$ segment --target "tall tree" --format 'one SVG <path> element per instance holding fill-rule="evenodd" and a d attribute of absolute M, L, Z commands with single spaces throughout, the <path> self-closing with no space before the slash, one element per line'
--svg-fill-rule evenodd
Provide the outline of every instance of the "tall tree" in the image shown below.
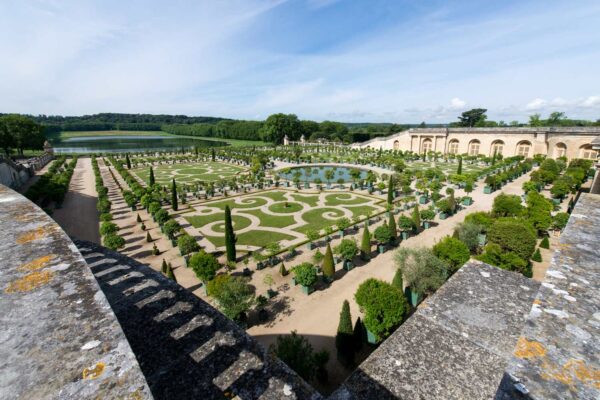
<path fill-rule="evenodd" d="M 390 205 L 393 203 L 394 195 L 394 181 L 392 176 L 390 176 L 388 184 L 388 188 L 387 201 L 388 205 Z"/>
<path fill-rule="evenodd" d="M 172 209 L 175 211 L 179 210 L 178 209 L 178 204 L 177 187 L 175 179 L 173 177 L 172 182 L 171 197 Z"/>
<path fill-rule="evenodd" d="M 295 140 L 299 139 L 303 132 L 303 127 L 295 114 L 284 114 L 280 113 L 271 115 L 268 117 L 260 131 L 261 138 L 265 141 L 271 142 L 277 144 L 281 144 L 286 134 L 290 140 Z"/>
<path fill-rule="evenodd" d="M 396 221 L 395 221 L 393 212 L 390 211 L 389 214 L 388 223 L 388 227 L 391 234 L 391 243 L 395 243 L 397 239 L 397 226 Z"/>
<path fill-rule="evenodd" d="M 214 163 L 215 162 L 216 156 L 216 154 L 214 148 L 212 148 L 211 151 L 211 159 Z"/>
<path fill-rule="evenodd" d="M 131 162 L 129 157 L 129 153 L 126 153 L 126 163 L 127 169 L 131 169 Z"/>
<path fill-rule="evenodd" d="M 347 300 L 344 300 L 340 316 L 336 337 L 336 346 L 338 358 L 344 365 L 351 365 L 354 360 L 353 329 L 349 303 Z"/>
<path fill-rule="evenodd" d="M 459 156 L 458 161 L 458 163 L 457 174 L 460 175 L 462 174 L 462 163 L 463 161 L 461 156 Z"/>
<path fill-rule="evenodd" d="M 361 256 L 364 260 L 368 260 L 370 258 L 371 250 L 371 236 L 369 231 L 368 224 L 369 223 L 365 222 L 362 239 L 361 244 Z"/>
<path fill-rule="evenodd" d="M 548 123 L 550 126 L 554 126 L 561 125 L 563 121 L 567 118 L 564 112 L 552 112 L 549 117 L 548 119 Z"/>
<path fill-rule="evenodd" d="M 236 261 L 236 248 L 235 246 L 237 239 L 233 229 L 230 206 L 226 205 L 225 210 L 225 237 L 226 251 L 227 261 L 234 262 Z"/>
<path fill-rule="evenodd" d="M 534 127 L 538 127 L 542 126 L 542 122 L 541 117 L 539 113 L 535 113 L 529 117 L 529 126 Z"/>
<path fill-rule="evenodd" d="M 149 175 L 149 179 L 148 183 L 151 188 L 155 183 L 155 179 L 153 170 L 152 166 L 150 166 Z"/>
<path fill-rule="evenodd" d="M 412 215 L 412 219 L 415 227 L 416 227 L 417 233 L 420 228 L 421 224 L 420 213 L 419 209 L 418 204 L 415 204 Z"/>
<path fill-rule="evenodd" d="M 323 274 L 325 277 L 332 278 L 335 272 L 335 268 L 333 256 L 331 248 L 329 243 L 328 242 L 325 255 L 323 261 L 322 268 Z"/>
<path fill-rule="evenodd" d="M 487 112 L 487 109 L 479 108 L 475 108 L 464 112 L 458 117 L 459 121 L 459 126 L 467 127 L 484 126 L 486 118 L 488 117 L 484 114 Z"/>
<path fill-rule="evenodd" d="M 17 114 L 10 114 L 0 117 L 0 140 L 2 140 L 2 146 L 5 151 L 12 145 L 18 150 L 20 155 L 23 155 L 24 149 L 42 149 L 45 140 L 44 133 L 44 127 L 40 125 L 31 119 L 25 116 Z"/>

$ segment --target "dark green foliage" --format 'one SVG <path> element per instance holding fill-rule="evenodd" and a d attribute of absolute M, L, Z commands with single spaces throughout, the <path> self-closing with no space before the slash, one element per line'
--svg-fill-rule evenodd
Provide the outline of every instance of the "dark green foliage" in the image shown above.
<path fill-rule="evenodd" d="M 405 284 L 417 293 L 424 295 L 432 294 L 445 282 L 448 276 L 448 264 L 436 257 L 431 249 L 425 248 L 401 248 L 396 253 L 394 259 L 398 268 L 402 271 Z"/>
<path fill-rule="evenodd" d="M 395 242 L 398 236 L 396 222 L 394 216 L 392 212 L 389 213 L 388 222 L 388 226 L 391 236 L 391 242 Z"/>
<path fill-rule="evenodd" d="M 152 255 L 156 256 L 160 254 L 160 252 L 157 246 L 155 245 L 157 244 L 153 244 Z"/>
<path fill-rule="evenodd" d="M 348 366 L 353 364 L 354 356 L 353 329 L 349 303 L 346 299 L 344 301 L 341 312 L 335 341 L 338 358 L 342 363 L 344 365 Z"/>
<path fill-rule="evenodd" d="M 457 175 L 461 175 L 462 173 L 462 157 L 458 157 L 458 162 Z"/>
<path fill-rule="evenodd" d="M 412 214 L 413 226 L 418 230 L 421 225 L 421 222 L 419 209 L 418 204 L 415 204 Z"/>
<path fill-rule="evenodd" d="M 101 235 L 105 235 L 112 234 L 116 233 L 119 229 L 117 225 L 111 222 L 102 222 L 102 223 L 100 227 L 100 231 Z"/>
<path fill-rule="evenodd" d="M 391 205 L 393 203 L 394 195 L 394 182 L 392 176 L 390 176 L 388 184 L 387 203 Z"/>
<path fill-rule="evenodd" d="M 107 235 L 103 237 L 104 246 L 112 250 L 116 250 L 119 248 L 123 247 L 125 244 L 125 239 L 122 237 L 113 233 Z"/>
<path fill-rule="evenodd" d="M 225 208 L 225 240 L 227 261 L 234 262 L 236 259 L 236 249 L 235 244 L 237 240 L 234 232 L 232 222 L 231 215 L 231 211 L 228 205 Z"/>
<path fill-rule="evenodd" d="M 534 191 L 530 191 L 527 196 L 527 206 L 526 213 L 528 222 L 537 230 L 538 234 L 544 234 L 550 227 L 552 223 L 552 218 L 551 213 L 554 207 L 552 202 L 544 197 L 544 196 Z"/>
<path fill-rule="evenodd" d="M 402 292 L 388 283 L 383 281 L 371 278 L 362 283 L 355 294 L 355 299 L 361 310 L 365 316 L 364 322 L 369 331 L 379 340 L 383 339 L 389 335 L 404 319 L 409 309 L 408 304 Z"/>
<path fill-rule="evenodd" d="M 163 228 L 164 232 L 168 237 L 170 239 L 174 239 L 177 234 L 181 231 L 181 227 L 178 222 L 172 219 L 169 219 L 164 223 Z"/>
<path fill-rule="evenodd" d="M 414 223 L 412 219 L 404 215 L 400 215 L 398 219 L 398 225 L 401 231 L 409 231 L 413 229 L 414 229 Z"/>
<path fill-rule="evenodd" d="M 279 272 L 281 276 L 287 276 L 289 272 L 288 271 L 285 266 L 283 262 L 282 262 L 279 269 Z"/>
<path fill-rule="evenodd" d="M 485 252 L 479 256 L 475 257 L 479 260 L 494 266 L 511 271 L 516 271 L 521 273 L 525 276 L 530 277 L 532 276 L 532 271 L 529 262 L 513 252 L 504 251 L 500 246 L 494 243 L 489 243 L 485 248 Z"/>
<path fill-rule="evenodd" d="M 360 317 L 358 317 L 353 330 L 353 342 L 355 349 L 355 351 L 359 351 L 362 347 L 364 341 L 365 343 L 366 339 L 366 330 L 362 321 Z"/>
<path fill-rule="evenodd" d="M 173 271 L 171 264 L 169 263 L 167 267 L 166 276 L 170 279 L 176 282 L 177 282 L 176 278 Z"/>
<path fill-rule="evenodd" d="M 389 228 L 386 221 L 384 224 L 376 228 L 374 232 L 374 237 L 378 243 L 382 245 L 384 244 L 388 244 L 391 240 L 392 236 Z"/>
<path fill-rule="evenodd" d="M 142 221 L 142 220 L 140 216 L 138 212 L 136 220 L 137 223 L 141 223 Z"/>
<path fill-rule="evenodd" d="M 152 242 L 153 240 L 153 239 L 150 234 L 150 232 L 147 232 L 146 239 L 147 242 Z"/>
<path fill-rule="evenodd" d="M 476 108 L 464 112 L 458 117 L 459 121 L 457 124 L 458 126 L 467 127 L 476 127 L 485 126 L 485 122 L 487 118 L 486 113 L 487 109 L 480 108 Z"/>
<path fill-rule="evenodd" d="M 370 234 L 367 223 L 365 222 L 362 238 L 361 243 L 361 256 L 364 260 L 368 260 L 370 256 L 371 252 L 371 245 L 370 240 L 371 242 Z"/>
<path fill-rule="evenodd" d="M 131 169 L 131 164 L 129 156 L 129 153 L 126 153 L 126 163 L 127 169 Z"/>
<path fill-rule="evenodd" d="M 473 222 L 463 222 L 456 227 L 453 237 L 457 238 L 466 245 L 472 254 L 474 254 L 478 252 L 480 246 L 479 241 L 479 234 L 486 232 L 485 226 L 477 224 Z"/>
<path fill-rule="evenodd" d="M 155 182 L 155 179 L 153 169 L 154 168 L 150 167 L 149 172 L 149 177 L 148 186 L 150 187 L 154 186 Z"/>
<path fill-rule="evenodd" d="M 215 257 L 211 254 L 207 253 L 203 250 L 202 250 L 197 253 L 193 254 L 190 258 L 188 262 L 188 266 L 193 270 L 196 275 L 202 282 L 206 283 L 215 278 L 216 271 L 220 268 L 220 265 Z"/>
<path fill-rule="evenodd" d="M 175 211 L 179 210 L 178 209 L 178 204 L 177 187 L 175 179 L 172 180 L 171 197 L 171 201 L 172 209 Z"/>
<path fill-rule="evenodd" d="M 569 213 L 559 212 L 553 218 L 552 223 L 552 227 L 557 230 L 563 230 L 566 226 L 568 222 L 569 218 Z"/>
<path fill-rule="evenodd" d="M 199 250 L 200 247 L 194 238 L 186 233 L 178 237 L 177 244 L 179 249 L 182 255 L 186 255 Z"/>
<path fill-rule="evenodd" d="M 162 261 L 161 270 L 163 274 L 166 274 L 168 267 L 167 263 L 166 262 L 164 258 Z"/>
<path fill-rule="evenodd" d="M 322 268 L 323 275 L 330 278 L 334 276 L 335 271 L 335 267 L 333 257 L 332 251 L 329 243 L 327 243 L 327 247 L 324 258 Z"/>
<path fill-rule="evenodd" d="M 262 140 L 280 145 L 286 135 L 291 140 L 298 140 L 302 134 L 302 126 L 296 115 L 292 114 L 285 114 L 279 113 L 277 114 L 273 114 L 268 117 L 261 128 L 260 133 Z"/>
<path fill-rule="evenodd" d="M 536 236 L 531 227 L 522 221 L 509 219 L 507 220 L 498 220 L 493 223 L 488 233 L 488 238 L 489 242 L 499 245 L 503 251 L 509 252 L 513 252 L 524 260 L 529 260 L 535 249 L 536 245 Z"/>
<path fill-rule="evenodd" d="M 531 259 L 534 261 L 538 262 L 542 262 L 542 257 L 539 248 L 534 252 L 534 253 Z"/>
<path fill-rule="evenodd" d="M 292 331 L 290 335 L 282 336 L 278 336 L 275 344 L 271 345 L 270 349 L 278 358 L 284 362 L 300 376 L 307 381 L 314 377 L 316 372 L 314 354 L 314 350 L 306 338 L 296 333 L 296 331 Z"/>
<path fill-rule="evenodd" d="M 492 215 L 495 217 L 518 216 L 523 212 L 523 207 L 521 203 L 521 197 L 514 195 L 509 195 L 502 193 L 494 199 L 492 211 Z"/>
<path fill-rule="evenodd" d="M 339 255 L 343 259 L 348 261 L 352 261 L 352 260 L 358 253 L 358 248 L 354 239 L 343 239 L 335 248 L 335 253 Z M 327 252 L 324 258 L 327 259 Z M 329 249 L 329 243 L 328 246 Z"/>
<path fill-rule="evenodd" d="M 396 288 L 401 291 L 405 290 L 404 289 L 403 278 L 401 269 L 397 269 L 394 275 L 392 282 L 392 286 Z"/>
<path fill-rule="evenodd" d="M 253 288 L 249 283 L 249 278 L 238 276 L 230 276 L 229 279 L 224 280 L 218 291 L 214 292 L 214 297 L 219 306 L 220 310 L 229 318 L 235 321 L 239 321 L 244 314 L 249 310 L 254 303 L 254 292 Z"/>
<path fill-rule="evenodd" d="M 450 273 L 454 273 L 465 263 L 470 259 L 470 251 L 468 246 L 460 240 L 447 235 L 446 237 L 436 244 L 432 249 L 435 256 L 448 263 Z"/>
<path fill-rule="evenodd" d="M 539 247 L 546 249 L 549 249 L 550 247 L 549 240 L 548 236 L 544 236 L 540 243 Z"/>
<path fill-rule="evenodd" d="M 464 220 L 465 223 L 472 223 L 480 226 L 484 229 L 484 233 L 490 227 L 494 221 L 490 213 L 484 212 L 474 212 L 476 213 L 471 213 L 466 216 Z"/>
<path fill-rule="evenodd" d="M 317 278 L 317 274 L 314 265 L 310 263 L 306 262 L 295 267 L 293 271 L 295 275 L 296 280 L 299 284 L 303 286 L 310 287 L 316 282 Z"/>

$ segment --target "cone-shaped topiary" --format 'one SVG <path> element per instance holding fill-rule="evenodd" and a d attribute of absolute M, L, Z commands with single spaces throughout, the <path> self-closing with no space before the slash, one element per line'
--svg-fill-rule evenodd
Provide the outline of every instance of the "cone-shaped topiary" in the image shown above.
<path fill-rule="evenodd" d="M 392 286 L 397 288 L 401 291 L 403 292 L 404 291 L 403 278 L 402 271 L 398 268 L 396 271 L 392 281 Z"/>
<path fill-rule="evenodd" d="M 127 169 L 131 169 L 131 164 L 130 160 L 129 155 L 130 154 L 126 153 L 126 163 Z"/>
<path fill-rule="evenodd" d="M 340 316 L 338 328 L 336 336 L 336 346 L 338 359 L 345 365 L 348 366 L 352 364 L 354 359 L 353 330 L 349 304 L 348 300 L 344 300 Z"/>
<path fill-rule="evenodd" d="M 334 273 L 335 273 L 335 269 L 332 251 L 329 243 L 328 243 L 322 267 L 323 275 L 330 278 L 333 277 Z"/>
<path fill-rule="evenodd" d="M 154 168 L 150 167 L 149 174 L 149 179 L 148 183 L 151 188 L 155 183 L 155 179 L 153 169 Z"/>
<path fill-rule="evenodd" d="M 288 271 L 285 266 L 283 262 L 282 261 L 279 271 L 281 276 L 287 276 L 289 272 Z"/>
<path fill-rule="evenodd" d="M 388 227 L 390 231 L 391 235 L 391 242 L 394 243 L 396 242 L 398 236 L 397 233 L 397 227 L 396 222 L 394 218 L 394 216 L 392 212 L 390 212 L 388 222 Z"/>
<path fill-rule="evenodd" d="M 369 231 L 367 222 L 365 222 L 362 239 L 361 242 L 361 256 L 363 260 L 367 260 L 370 258 L 371 250 L 371 236 Z"/>
<path fill-rule="evenodd" d="M 150 234 L 150 232 L 147 232 L 146 239 L 147 242 L 152 242 L 153 240 Z"/>
<path fill-rule="evenodd" d="M 166 276 L 176 282 L 177 282 L 176 278 L 173 271 L 171 264 L 169 262 L 168 266 Z"/>
<path fill-rule="evenodd" d="M 167 272 L 168 266 L 164 258 L 162 261 L 162 263 L 161 270 L 163 274 L 166 274 Z"/>
<path fill-rule="evenodd" d="M 548 249 L 550 248 L 549 241 L 548 237 L 546 236 L 545 235 L 540 243 L 539 247 L 546 249 Z"/>
<path fill-rule="evenodd" d="M 462 173 L 462 157 L 459 157 L 458 160 L 459 164 L 458 162 L 457 175 L 461 175 Z"/>
<path fill-rule="evenodd" d="M 415 206 L 413 210 L 412 217 L 415 228 L 418 231 L 421 224 L 420 213 L 419 208 L 417 204 L 415 204 Z"/>
<path fill-rule="evenodd" d="M 138 212 L 136 220 L 137 223 L 141 223 L 142 221 L 142 220 L 140 216 Z"/>
<path fill-rule="evenodd" d="M 173 179 L 172 182 L 171 197 L 171 201 L 172 209 L 175 211 L 179 210 L 178 209 L 178 203 L 177 188 L 175 179 Z"/>
<path fill-rule="evenodd" d="M 231 215 L 231 211 L 228 205 L 225 208 L 225 240 L 227 261 L 236 261 L 236 250 L 235 245 L 236 241 L 236 237 L 233 229 Z"/>
<path fill-rule="evenodd" d="M 359 351 L 362 347 L 363 343 L 366 339 L 366 331 L 363 323 L 360 317 L 358 317 L 353 330 L 353 343 L 355 351 Z"/>
<path fill-rule="evenodd" d="M 387 202 L 390 206 L 393 202 L 394 196 L 394 182 L 392 176 L 390 176 L 388 184 Z"/>
<path fill-rule="evenodd" d="M 153 247 L 152 254 L 155 256 L 160 254 L 160 252 L 156 245 L 157 244 L 153 244 Z"/>
<path fill-rule="evenodd" d="M 538 262 L 542 262 L 542 257 L 539 248 L 534 252 L 534 253 L 531 259 L 534 261 Z"/>

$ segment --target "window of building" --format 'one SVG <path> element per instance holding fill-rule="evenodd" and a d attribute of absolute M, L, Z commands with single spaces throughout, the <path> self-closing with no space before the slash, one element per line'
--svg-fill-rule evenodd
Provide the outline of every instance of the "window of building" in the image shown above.
<path fill-rule="evenodd" d="M 530 149 L 531 145 L 529 142 L 522 142 L 517 145 L 517 155 L 522 156 L 526 158 L 529 156 Z"/>
<path fill-rule="evenodd" d="M 591 145 L 585 145 L 587 146 L 582 146 L 580 150 L 580 157 L 584 159 L 596 160 L 597 156 L 597 151 L 593 149 L 592 149 Z"/>
<path fill-rule="evenodd" d="M 502 155 L 503 153 L 503 151 L 504 143 L 500 141 L 496 142 L 495 141 L 492 145 L 491 153 L 492 157 L 494 154 L 498 155 Z"/>
<path fill-rule="evenodd" d="M 479 154 L 480 148 L 480 142 L 478 141 L 472 141 L 469 146 L 469 153 L 467 153 L 471 156 L 476 156 Z"/>
<path fill-rule="evenodd" d="M 393 148 L 394 150 L 398 150 L 400 146 L 399 141 L 397 140 L 393 142 Z"/>
<path fill-rule="evenodd" d="M 566 156 L 567 149 L 565 144 L 563 143 L 559 143 L 556 145 L 555 152 L 555 158 L 564 157 Z"/>
<path fill-rule="evenodd" d="M 452 154 L 456 154 L 458 153 L 458 149 L 459 143 L 457 140 L 451 140 L 448 146 L 448 153 Z"/>
<path fill-rule="evenodd" d="M 430 151 L 432 151 L 432 143 L 431 139 L 425 139 L 422 143 L 422 153 L 427 153 Z"/>

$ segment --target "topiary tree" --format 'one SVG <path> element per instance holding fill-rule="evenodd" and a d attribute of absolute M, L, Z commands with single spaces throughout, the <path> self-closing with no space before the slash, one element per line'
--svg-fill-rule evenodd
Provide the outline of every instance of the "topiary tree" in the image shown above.
<path fill-rule="evenodd" d="M 200 247 L 194 238 L 188 234 L 185 233 L 178 237 L 177 244 L 181 254 L 186 255 L 198 251 Z"/>
<path fill-rule="evenodd" d="M 412 219 L 404 215 L 401 215 L 398 220 L 398 225 L 401 231 L 409 231 L 414 229 L 414 223 Z"/>
<path fill-rule="evenodd" d="M 161 208 L 155 213 L 154 217 L 157 223 L 161 226 L 171 218 L 167 210 Z"/>
<path fill-rule="evenodd" d="M 142 220 L 140 216 L 138 212 L 136 220 L 137 223 L 141 223 L 142 221 Z"/>
<path fill-rule="evenodd" d="M 499 245 L 505 252 L 513 252 L 524 260 L 529 260 L 534 252 L 536 245 L 536 234 L 534 229 L 526 223 L 521 221 L 512 219 L 504 220 L 501 219 L 494 222 L 488 232 L 488 241 Z"/>
<path fill-rule="evenodd" d="M 538 262 L 542 262 L 542 257 L 539 248 L 534 252 L 534 253 L 531 259 L 534 261 Z"/>
<path fill-rule="evenodd" d="M 418 204 L 415 204 L 412 214 L 413 226 L 417 231 L 421 225 L 420 213 L 419 209 Z"/>
<path fill-rule="evenodd" d="M 229 318 L 235 321 L 240 321 L 247 311 L 251 308 L 254 303 L 254 291 L 251 285 L 249 285 L 249 278 L 238 276 L 232 276 L 222 284 L 219 290 L 215 293 L 214 297 L 221 311 Z"/>
<path fill-rule="evenodd" d="M 343 239 L 335 248 L 335 253 L 339 255 L 343 260 L 348 261 L 352 261 L 354 257 L 358 254 L 358 248 L 356 243 L 354 239 Z M 327 252 L 326 257 L 327 259 Z"/>
<path fill-rule="evenodd" d="M 170 263 L 169 262 L 167 269 L 166 276 L 170 279 L 176 282 L 177 282 L 176 277 L 175 277 L 173 269 Z"/>
<path fill-rule="evenodd" d="M 168 267 L 168 266 L 164 258 L 163 257 L 161 268 L 161 272 L 164 274 L 166 274 Z"/>
<path fill-rule="evenodd" d="M 457 175 L 461 175 L 462 173 L 462 161 L 463 161 L 461 156 L 458 157 L 458 162 Z"/>
<path fill-rule="evenodd" d="M 169 239 L 173 240 L 175 237 L 181 230 L 182 229 L 178 222 L 172 219 L 169 219 L 163 226 L 164 233 L 167 235 Z"/>
<path fill-rule="evenodd" d="M 541 242 L 540 243 L 539 247 L 546 249 L 549 249 L 550 247 L 549 240 L 548 236 L 544 236 Z"/>
<path fill-rule="evenodd" d="M 384 224 L 376 228 L 374 232 L 374 236 L 376 240 L 380 245 L 384 245 L 389 243 L 392 237 L 391 233 L 387 224 L 387 223 L 384 222 Z"/>
<path fill-rule="evenodd" d="M 171 197 L 171 201 L 172 209 L 175 211 L 179 210 L 178 209 L 178 205 L 177 188 L 176 182 L 174 178 L 172 180 Z"/>
<path fill-rule="evenodd" d="M 391 205 L 393 203 L 394 195 L 394 185 L 393 176 L 390 176 L 388 184 L 387 203 L 389 205 Z"/>
<path fill-rule="evenodd" d="M 366 339 L 366 331 L 363 323 L 360 317 L 358 317 L 353 330 L 353 343 L 355 351 L 358 352 L 362 347 L 363 343 Z"/>
<path fill-rule="evenodd" d="M 150 166 L 149 171 L 149 175 L 148 186 L 150 187 L 154 186 L 155 182 L 155 178 L 152 166 Z"/>
<path fill-rule="evenodd" d="M 560 230 L 562 231 L 566 226 L 568 222 L 569 217 L 569 213 L 559 212 L 553 217 L 552 222 L 552 227 L 556 230 Z"/>
<path fill-rule="evenodd" d="M 392 282 L 392 286 L 403 292 L 404 290 L 404 286 L 402 272 L 400 269 L 396 269 Z"/>
<path fill-rule="evenodd" d="M 237 239 L 233 229 L 231 214 L 231 211 L 229 205 L 225 205 L 225 237 L 226 253 L 227 261 L 236 261 L 236 248 L 235 246 Z"/>
<path fill-rule="evenodd" d="M 188 266 L 193 270 L 196 275 L 202 282 L 207 283 L 216 277 L 216 271 L 221 267 L 216 258 L 212 255 L 202 250 L 197 253 L 193 254 L 190 258 L 188 262 Z"/>
<path fill-rule="evenodd" d="M 280 275 L 284 277 L 285 276 L 287 276 L 289 272 L 288 271 L 285 266 L 283 262 L 282 262 L 280 267 L 279 270 Z"/>
<path fill-rule="evenodd" d="M 440 259 L 448 263 L 450 273 L 452 274 L 457 271 L 460 267 L 470 259 L 470 251 L 468 246 L 460 240 L 450 236 L 446 236 L 432 248 L 434 255 Z"/>
<path fill-rule="evenodd" d="M 381 340 L 388 336 L 404 319 L 409 309 L 409 307 L 402 292 L 388 283 L 377 279 L 370 278 L 361 284 L 355 294 L 355 299 L 361 310 L 365 314 L 364 323 L 367 329 L 374 335 L 377 340 Z"/>
<path fill-rule="evenodd" d="M 397 239 L 398 236 L 397 231 L 397 227 L 396 222 L 394 216 L 392 212 L 389 213 L 388 222 L 388 226 L 391 236 L 390 243 L 395 243 Z"/>
<path fill-rule="evenodd" d="M 492 243 L 488 243 L 485 248 L 485 252 L 475 258 L 479 260 L 494 266 L 511 271 L 516 271 L 522 273 L 524 276 L 531 277 L 532 273 L 531 265 L 525 260 L 515 253 L 513 252 L 503 250 L 498 244 Z"/>
<path fill-rule="evenodd" d="M 282 336 L 280 334 L 277 338 L 276 343 L 270 346 L 270 351 L 275 354 L 278 358 L 284 362 L 301 377 L 307 381 L 313 377 L 316 371 L 315 367 L 314 352 L 313 348 L 306 338 L 296 333 L 296 331 L 292 331 L 290 335 Z"/>
<path fill-rule="evenodd" d="M 351 318 L 349 302 L 344 300 L 341 312 L 337 331 L 335 341 L 337 352 L 337 356 L 341 363 L 346 366 L 352 365 L 354 361 L 354 352 L 353 333 L 352 318 Z"/>
<path fill-rule="evenodd" d="M 104 246 L 112 250 L 116 250 L 124 246 L 125 244 L 125 239 L 122 237 L 113 233 L 107 235 L 103 237 Z"/>
<path fill-rule="evenodd" d="M 522 214 L 524 208 L 521 203 L 521 197 L 514 195 L 508 195 L 501 192 L 494 200 L 492 210 L 492 215 L 495 217 L 499 217 L 518 216 Z"/>
<path fill-rule="evenodd" d="M 303 286 L 308 287 L 312 287 L 317 280 L 317 274 L 314 265 L 308 262 L 304 262 L 294 268 L 294 271 L 296 282 Z"/>
<path fill-rule="evenodd" d="M 152 243 L 153 239 L 150 234 L 150 232 L 147 232 L 146 238 L 146 242 L 150 243 L 151 241 Z"/>
<path fill-rule="evenodd" d="M 131 169 L 131 164 L 130 160 L 129 155 L 130 154 L 126 153 L 126 163 L 127 169 Z"/>
<path fill-rule="evenodd" d="M 322 270 L 324 276 L 328 278 L 333 278 L 335 271 L 335 267 L 331 248 L 329 243 L 328 243 L 323 261 Z"/>
<path fill-rule="evenodd" d="M 102 222 L 101 226 L 100 227 L 100 232 L 103 236 L 111 234 L 115 234 L 119 229 L 117 225 L 111 222 Z"/>
<path fill-rule="evenodd" d="M 361 256 L 363 260 L 367 260 L 370 258 L 371 250 L 371 240 L 370 233 L 368 228 L 368 224 L 365 222 L 362 238 L 361 243 Z"/>

